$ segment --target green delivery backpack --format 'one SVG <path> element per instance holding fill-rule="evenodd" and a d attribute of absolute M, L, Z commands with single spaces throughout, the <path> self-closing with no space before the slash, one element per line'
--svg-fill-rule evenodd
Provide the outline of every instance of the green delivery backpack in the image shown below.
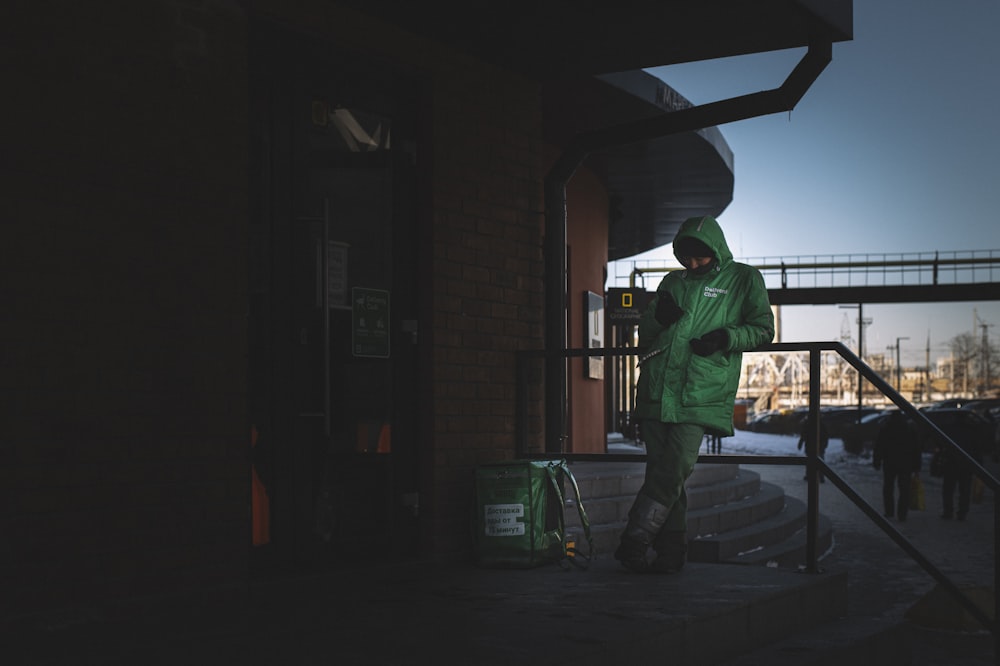
<path fill-rule="evenodd" d="M 565 460 L 516 460 L 480 466 L 475 472 L 476 510 L 474 542 L 477 562 L 482 566 L 508 568 L 529 568 L 548 563 L 572 564 L 586 568 L 592 553 L 592 541 L 589 523 L 580 496 L 579 488 Z M 574 491 L 580 520 L 588 546 L 587 554 L 576 547 L 575 538 L 567 536 L 564 518 L 563 480 L 569 481 Z"/>

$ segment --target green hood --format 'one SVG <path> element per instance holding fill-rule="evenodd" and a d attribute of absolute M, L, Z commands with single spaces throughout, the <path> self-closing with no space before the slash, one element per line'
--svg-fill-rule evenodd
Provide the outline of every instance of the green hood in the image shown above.
<path fill-rule="evenodd" d="M 742 354 L 772 340 L 774 333 L 774 321 L 763 276 L 756 268 L 734 260 L 718 222 L 713 217 L 688 218 L 682 225 L 673 242 L 692 237 L 705 245 L 717 256 L 708 271 L 681 270 L 668 272 L 661 281 L 653 298 L 639 321 L 637 351 L 643 360 L 638 377 L 636 415 L 638 419 L 653 419 L 666 423 L 698 424 L 729 437 L 732 433 L 733 408 L 742 366 Z M 705 357 L 693 353 L 690 341 L 719 329 L 725 330 L 727 341 L 717 350 Z M 655 317 L 660 298 L 670 298 L 683 315 L 666 326 Z"/>
<path fill-rule="evenodd" d="M 733 261 L 733 256 L 729 248 L 722 230 L 716 219 L 710 216 L 690 217 L 683 222 L 674 239 L 673 243 L 675 247 L 678 240 L 687 237 L 697 239 L 712 249 L 718 261 L 719 267 L 723 267 Z"/>

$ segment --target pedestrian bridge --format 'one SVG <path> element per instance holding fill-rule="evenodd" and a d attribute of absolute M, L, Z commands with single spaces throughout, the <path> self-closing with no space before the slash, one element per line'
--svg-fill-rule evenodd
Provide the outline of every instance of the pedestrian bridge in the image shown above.
<path fill-rule="evenodd" d="M 757 267 L 764 277 L 772 305 L 791 305 L 853 303 L 883 303 L 981 301 L 1000 300 L 1000 250 L 970 250 L 966 251 L 830 255 L 816 255 L 770 258 L 741 258 L 737 260 Z M 669 266 L 646 260 L 628 261 L 615 262 L 616 274 L 610 282 L 613 286 L 640 288 L 653 291 L 664 273 L 681 269 L 675 262 Z M 654 276 L 650 283 L 646 276 Z"/>

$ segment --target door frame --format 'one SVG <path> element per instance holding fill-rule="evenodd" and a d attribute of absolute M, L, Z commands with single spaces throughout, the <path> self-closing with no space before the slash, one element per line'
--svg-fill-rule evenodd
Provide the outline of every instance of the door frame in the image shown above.
<path fill-rule="evenodd" d="M 255 570 L 265 574 L 275 569 L 310 567 L 316 553 L 304 531 L 309 529 L 308 500 L 287 501 L 294 493 L 291 483 L 302 463 L 291 454 L 296 442 L 315 435 L 302 432 L 293 398 L 295 318 L 288 295 L 295 289 L 293 269 L 285 264 L 293 252 L 290 230 L 296 219 L 296 175 L 309 166 L 298 145 L 294 123 L 297 77 L 289 74 L 305 69 L 331 73 L 333 78 L 364 83 L 400 120 L 399 150 L 389 150 L 394 187 L 392 199 L 393 266 L 392 305 L 390 312 L 392 371 L 392 449 L 389 463 L 392 524 L 384 531 L 406 541 L 407 548 L 385 549 L 409 557 L 418 556 L 430 539 L 428 515 L 433 463 L 423 449 L 432 432 L 430 290 L 430 173 L 423 162 L 430 152 L 418 150 L 429 136 L 426 88 L 418 79 L 355 54 L 346 55 L 326 44 L 259 21 L 251 21 L 251 191 L 253 196 L 250 229 L 251 274 L 249 399 L 253 424 L 262 434 L 254 458 L 267 473 L 275 495 L 272 504 L 272 542 L 265 548 L 256 547 Z M 411 290 L 405 295 L 399 285 Z"/>

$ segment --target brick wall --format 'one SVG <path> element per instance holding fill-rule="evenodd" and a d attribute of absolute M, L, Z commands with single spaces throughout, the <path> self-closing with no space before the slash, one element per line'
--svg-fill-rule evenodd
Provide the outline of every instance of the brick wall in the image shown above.
<path fill-rule="evenodd" d="M 174 591 L 182 587 L 240 578 L 246 569 L 246 135 L 246 52 L 244 19 L 213 2 L 106 2 L 99 5 L 43 1 L 21 5 L 4 20 L 3 61 L 19 65 L 5 69 L 7 123 L 0 161 L 3 236 L 0 265 L 6 289 L 0 398 L 6 407 L 0 430 L 0 582 L 3 612 L 21 613 L 94 599 Z"/>
<path fill-rule="evenodd" d="M 442 555 L 468 550 L 473 500 L 473 469 L 482 463 L 514 457 L 515 412 L 515 351 L 542 347 L 544 301 L 542 247 L 543 220 L 540 121 L 539 105 L 537 86 L 483 67 L 469 67 L 437 78 L 434 93 L 434 267 L 434 376 L 435 414 L 433 528 L 435 552 Z"/>

